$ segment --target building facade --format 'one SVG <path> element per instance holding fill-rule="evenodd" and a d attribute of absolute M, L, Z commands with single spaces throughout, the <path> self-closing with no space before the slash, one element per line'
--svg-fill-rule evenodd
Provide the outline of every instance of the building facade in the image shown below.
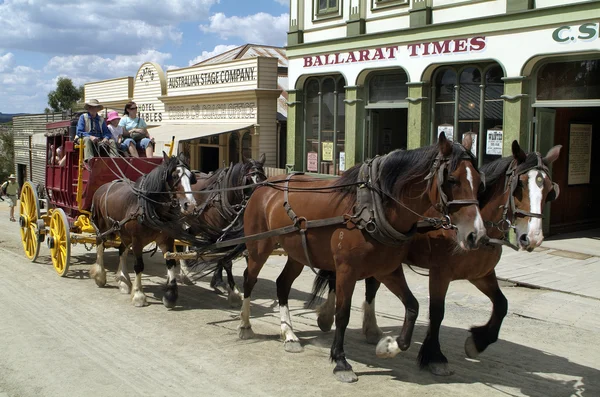
<path fill-rule="evenodd" d="M 139 114 L 149 126 L 149 132 L 156 142 L 156 152 L 168 152 L 171 139 L 175 138 L 175 153 L 183 152 L 188 156 L 192 168 L 206 172 L 213 171 L 232 162 L 240 162 L 244 157 L 257 158 L 264 152 L 269 167 L 285 166 L 285 150 L 278 150 L 281 144 L 285 149 L 287 107 L 286 100 L 282 93 L 287 87 L 280 86 L 287 83 L 287 61 L 282 48 L 252 45 L 245 45 L 189 67 L 164 71 L 157 63 L 147 62 L 141 65 L 135 77 L 127 77 L 85 84 L 85 98 L 99 100 L 109 110 L 117 110 L 121 115 L 125 105 L 130 100 L 136 102 Z"/>
<path fill-rule="evenodd" d="M 480 164 L 511 154 L 511 142 L 516 139 L 524 149 L 546 153 L 553 145 L 563 145 L 559 160 L 553 165 L 553 178 L 561 187 L 561 197 L 547 209 L 546 228 L 557 233 L 595 224 L 600 218 L 600 209 L 592 204 L 600 198 L 600 133 L 600 119 L 597 115 L 600 105 L 600 1 L 522 0 L 291 0 L 287 53 L 289 68 L 287 161 L 289 169 L 335 175 L 368 158 L 399 148 L 414 148 L 435 142 L 441 132 L 458 143 L 467 132 L 476 135 L 474 150 Z"/>

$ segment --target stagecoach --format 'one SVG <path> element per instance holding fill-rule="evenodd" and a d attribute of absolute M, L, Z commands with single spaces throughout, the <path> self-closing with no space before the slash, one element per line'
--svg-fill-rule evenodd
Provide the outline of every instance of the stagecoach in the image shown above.
<path fill-rule="evenodd" d="M 46 155 L 45 186 L 39 187 L 31 181 L 25 182 L 21 190 L 20 201 L 20 214 L 19 221 L 22 241 L 25 254 L 31 261 L 35 261 L 40 252 L 41 243 L 45 240 L 50 251 L 52 263 L 57 273 L 63 278 L 67 273 L 70 263 L 70 249 L 72 244 L 96 245 L 96 232 L 90 220 L 92 199 L 96 190 L 105 183 L 120 179 L 128 179 L 133 181 L 157 167 L 163 161 L 162 157 L 145 158 L 125 157 L 112 158 L 99 156 L 90 159 L 86 165 L 83 160 L 83 144 L 75 140 L 75 128 L 77 119 L 50 123 L 46 127 Z M 105 246 L 118 247 L 120 243 L 119 239 L 106 241 Z M 40 192 L 46 196 L 45 201 L 39 198 Z"/>

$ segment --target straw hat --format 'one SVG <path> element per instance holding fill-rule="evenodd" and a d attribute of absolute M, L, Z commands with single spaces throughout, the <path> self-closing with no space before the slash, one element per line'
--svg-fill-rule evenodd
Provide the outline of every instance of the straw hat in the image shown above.
<path fill-rule="evenodd" d="M 114 120 L 117 119 L 121 119 L 117 111 L 109 111 L 107 117 L 107 122 L 109 123 Z"/>
<path fill-rule="evenodd" d="M 15 174 L 10 174 L 9 179 L 16 179 L 16 178 Z"/>
<path fill-rule="evenodd" d="M 96 99 L 91 99 L 87 101 L 86 101 L 84 106 L 85 110 L 89 110 L 90 106 L 91 107 L 99 108 L 97 110 L 99 111 L 105 108 L 104 107 L 104 106 L 100 104 L 100 102 Z"/>

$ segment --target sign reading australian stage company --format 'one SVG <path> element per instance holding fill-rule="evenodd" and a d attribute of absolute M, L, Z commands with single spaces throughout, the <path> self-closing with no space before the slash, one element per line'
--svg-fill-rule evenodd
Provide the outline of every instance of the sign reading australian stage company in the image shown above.
<path fill-rule="evenodd" d="M 249 81 L 256 81 L 257 79 L 256 66 L 251 67 L 233 68 L 216 71 L 189 74 L 181 76 L 171 77 L 168 78 L 168 89 L 173 89 L 189 87 L 197 87 L 201 86 L 225 84 Z"/>
<path fill-rule="evenodd" d="M 404 46 L 390 46 L 367 49 L 363 49 L 304 57 L 304 68 L 332 65 L 396 59 L 405 52 L 409 58 L 434 56 L 450 54 L 481 52 L 486 49 L 486 39 L 483 35 L 469 38 L 460 38 L 437 41 L 408 44 Z"/>

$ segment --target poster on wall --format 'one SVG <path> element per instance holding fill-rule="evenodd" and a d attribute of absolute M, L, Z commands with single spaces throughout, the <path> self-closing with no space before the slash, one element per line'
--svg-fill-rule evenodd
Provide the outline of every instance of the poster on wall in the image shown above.
<path fill-rule="evenodd" d="M 589 184 L 590 182 L 591 161 L 592 139 L 592 124 L 574 123 L 570 125 L 569 149 L 568 170 L 568 185 Z"/>
<path fill-rule="evenodd" d="M 308 152 L 307 155 L 307 171 L 312 172 L 317 172 L 318 168 L 318 156 L 317 152 Z"/>
<path fill-rule="evenodd" d="M 440 133 L 444 132 L 446 138 L 452 141 L 454 140 L 454 129 L 453 125 L 447 124 L 440 124 L 437 129 L 437 134 L 439 138 Z"/>
<path fill-rule="evenodd" d="M 322 143 L 322 160 L 325 161 L 333 161 L 333 142 L 329 141 L 325 141 L 323 142 Z"/>
<path fill-rule="evenodd" d="M 489 129 L 487 131 L 486 154 L 491 155 L 502 155 L 503 139 L 503 131 L 500 129 Z"/>
<path fill-rule="evenodd" d="M 477 143 L 478 137 L 476 133 L 472 132 L 467 132 L 462 135 L 462 141 L 464 145 L 466 139 L 469 135 L 472 140 L 471 152 L 473 156 L 477 157 L 478 148 Z"/>
<path fill-rule="evenodd" d="M 345 171 L 345 152 L 340 152 L 339 155 L 339 171 Z"/>

